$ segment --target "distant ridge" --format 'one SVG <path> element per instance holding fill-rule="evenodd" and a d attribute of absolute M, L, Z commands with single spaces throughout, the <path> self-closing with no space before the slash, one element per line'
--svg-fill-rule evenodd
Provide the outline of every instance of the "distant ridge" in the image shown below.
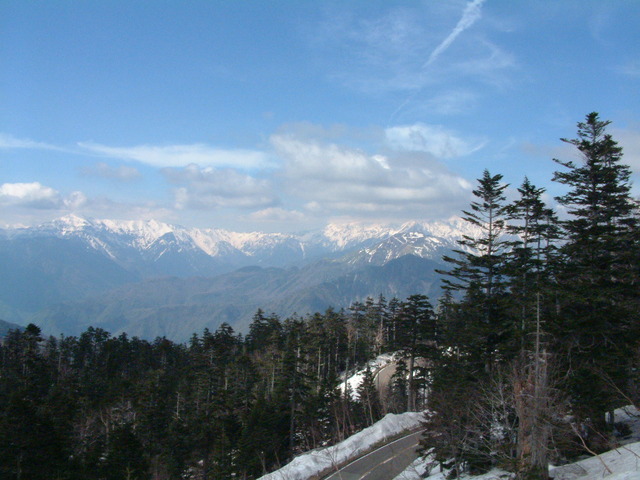
<path fill-rule="evenodd" d="M 19 325 L 9 322 L 0 319 L 0 339 L 6 336 L 10 330 L 21 330 L 24 328 Z"/>
<path fill-rule="evenodd" d="M 302 314 L 330 306 L 340 308 L 368 296 L 425 293 L 437 295 L 435 268 L 444 254 L 456 247 L 460 236 L 475 234 L 462 222 L 412 222 L 397 226 L 349 224 L 330 224 L 321 230 L 297 234 L 252 232 L 241 233 L 218 229 L 185 228 L 156 221 L 91 220 L 75 216 L 67 216 L 36 227 L 0 229 L 0 273 L 13 281 L 0 284 L 0 316 L 21 325 L 32 321 L 43 327 L 43 331 L 55 334 L 77 332 L 76 326 L 103 324 L 113 330 L 135 332 L 146 337 L 164 333 L 178 339 L 190 328 L 215 328 L 222 320 L 243 329 L 255 308 L 262 307 L 283 315 Z M 181 298 L 175 296 L 176 291 L 186 291 Z M 130 303 L 120 301 L 130 297 Z"/>

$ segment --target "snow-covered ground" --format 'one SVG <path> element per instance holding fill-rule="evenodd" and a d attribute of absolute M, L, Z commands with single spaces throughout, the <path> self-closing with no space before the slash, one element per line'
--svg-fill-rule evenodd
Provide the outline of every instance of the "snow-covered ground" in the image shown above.
<path fill-rule="evenodd" d="M 403 432 L 417 428 L 422 420 L 422 413 L 409 412 L 402 414 L 389 414 L 377 423 L 334 446 L 306 453 L 296 458 L 286 466 L 261 478 L 261 480 L 306 480 L 332 469 L 348 460 L 359 456 L 378 444 Z M 616 410 L 616 421 L 622 421 L 630 426 L 632 434 L 621 442 L 621 446 L 603 454 L 574 463 L 551 468 L 550 473 L 554 480 L 640 480 L 640 424 L 640 413 L 634 407 Z M 425 472 L 424 460 L 419 459 L 393 480 L 421 480 Z M 509 473 L 496 469 L 482 475 L 466 477 L 470 480 L 504 480 L 512 477 Z M 446 480 L 446 473 L 434 471 L 427 479 L 433 480 Z"/>
<path fill-rule="evenodd" d="M 353 400 L 357 400 L 357 389 L 362 383 L 366 368 L 359 370 L 347 378 L 342 378 L 339 387 L 342 394 L 344 394 L 345 388 L 348 388 Z M 394 355 L 389 353 L 390 354 L 384 354 L 379 356 L 374 360 L 369 361 L 369 370 L 376 376 L 378 372 L 391 363 L 394 359 Z"/>
<path fill-rule="evenodd" d="M 306 480 L 323 472 L 327 472 L 339 465 L 368 451 L 375 445 L 383 442 L 387 439 L 392 438 L 405 431 L 412 430 L 418 427 L 423 418 L 423 414 L 416 412 L 409 412 L 401 414 L 388 414 L 382 419 L 373 425 L 357 433 L 336 445 L 322 449 L 315 450 L 304 454 L 297 457 L 281 469 L 261 477 L 261 480 Z"/>
<path fill-rule="evenodd" d="M 640 480 L 640 441 L 640 413 L 634 407 L 628 407 L 616 410 L 616 421 L 626 423 L 633 433 L 627 438 L 621 441 L 621 446 L 603 454 L 570 464 L 550 468 L 550 476 L 555 480 Z M 425 473 L 424 460 L 418 459 L 404 472 L 393 480 L 422 480 Z M 468 476 L 469 480 L 507 480 L 511 475 L 504 471 L 496 469 L 485 474 L 476 476 Z M 446 474 L 438 471 L 426 477 L 430 480 L 446 480 Z"/>

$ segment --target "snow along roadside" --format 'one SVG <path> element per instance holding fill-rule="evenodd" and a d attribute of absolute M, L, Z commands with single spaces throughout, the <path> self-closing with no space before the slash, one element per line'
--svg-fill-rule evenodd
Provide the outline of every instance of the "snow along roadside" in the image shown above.
<path fill-rule="evenodd" d="M 631 430 L 631 435 L 622 439 L 620 446 L 602 454 L 573 463 L 559 466 L 550 466 L 550 476 L 555 480 L 640 480 L 640 437 L 640 411 L 631 405 L 615 410 L 615 421 L 625 423 Z M 432 480 L 446 480 L 448 472 L 442 472 L 437 468 L 427 477 L 427 467 L 423 459 L 418 459 L 402 473 L 393 480 L 421 480 L 425 478 Z M 513 478 L 513 474 L 498 469 L 494 469 L 487 473 L 475 476 L 465 475 L 466 480 L 495 480 Z"/>
<path fill-rule="evenodd" d="M 408 412 L 401 414 L 388 414 L 382 419 L 371 426 L 351 436 L 340 443 L 333 446 L 308 452 L 295 458 L 291 462 L 280 469 L 262 477 L 258 480 L 307 480 L 334 469 L 338 466 L 367 452 L 375 446 L 406 431 L 418 428 L 424 418 L 422 412 Z"/>

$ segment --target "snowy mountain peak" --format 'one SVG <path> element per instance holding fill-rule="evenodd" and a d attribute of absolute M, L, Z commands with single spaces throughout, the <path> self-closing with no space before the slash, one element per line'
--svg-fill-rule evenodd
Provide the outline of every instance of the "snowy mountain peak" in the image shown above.
<path fill-rule="evenodd" d="M 121 265 L 129 265 L 136 262 L 165 262 L 166 268 L 162 273 L 171 274 L 176 261 L 187 266 L 185 271 L 208 274 L 212 260 L 217 266 L 225 265 L 225 269 L 251 265 L 285 266 L 340 253 L 346 256 L 348 262 L 382 265 L 392 260 L 408 254 L 435 259 L 441 258 L 442 250 L 456 247 L 456 242 L 462 234 L 469 234 L 469 226 L 462 222 L 409 222 L 396 226 L 378 224 L 340 223 L 328 224 L 323 230 L 302 235 L 255 232 L 244 233 L 212 228 L 206 229 L 179 227 L 155 220 L 95 220 L 69 215 L 38 227 L 10 231 L 4 235 L 54 236 L 60 238 L 76 238 L 92 249 L 101 252 Z"/>
<path fill-rule="evenodd" d="M 61 231 L 70 232 L 77 231 L 82 229 L 90 225 L 89 221 L 73 214 L 69 214 L 51 222 L 51 227 L 60 229 Z"/>
<path fill-rule="evenodd" d="M 372 239 L 380 239 L 386 237 L 393 231 L 392 228 L 377 224 L 368 225 L 364 225 L 356 223 L 347 223 L 343 224 L 329 224 L 324 228 L 323 233 L 324 237 L 335 245 L 336 250 L 342 250 L 350 246 Z"/>
<path fill-rule="evenodd" d="M 108 232 L 138 237 L 145 244 L 150 244 L 169 233 L 174 233 L 176 229 L 169 225 L 155 220 L 141 221 L 127 221 L 101 220 L 96 223 Z"/>

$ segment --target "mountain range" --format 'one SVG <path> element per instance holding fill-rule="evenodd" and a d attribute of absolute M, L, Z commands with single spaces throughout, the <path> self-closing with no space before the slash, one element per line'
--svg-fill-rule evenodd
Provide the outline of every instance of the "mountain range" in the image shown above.
<path fill-rule="evenodd" d="M 456 247 L 459 236 L 475 234 L 463 221 L 430 223 L 412 222 L 398 226 L 347 224 L 331 224 L 319 231 L 294 234 L 252 232 L 241 233 L 218 229 L 183 228 L 156 221 L 91 220 L 72 215 L 36 227 L 0 229 L 0 272 L 5 280 L 0 287 L 0 319 L 23 325 L 33 321 L 49 334 L 78 334 L 89 326 L 101 327 L 115 334 L 124 332 L 146 338 L 162 336 L 181 341 L 206 327 L 212 330 L 224 321 L 243 333 L 258 308 L 285 317 L 295 313 L 302 315 L 330 308 L 345 308 L 355 301 L 378 296 L 403 298 L 414 293 L 426 293 L 435 301 L 439 293 L 439 279 L 433 270 L 441 265 L 441 256 Z"/>

